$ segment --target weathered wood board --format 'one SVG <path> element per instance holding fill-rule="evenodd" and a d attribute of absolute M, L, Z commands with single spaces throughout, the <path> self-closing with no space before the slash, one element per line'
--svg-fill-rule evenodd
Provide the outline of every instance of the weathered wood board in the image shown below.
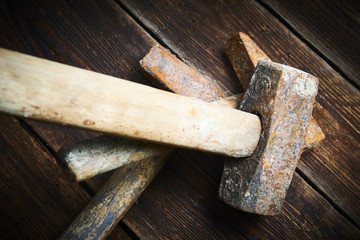
<path fill-rule="evenodd" d="M 359 90 L 360 85 L 360 68 L 358 64 L 353 64 L 360 62 L 360 47 L 359 43 L 360 33 L 360 24 L 359 20 L 360 12 L 360 4 L 358 0 L 336 1 L 293 1 L 263 0 L 264 4 L 270 9 L 280 16 L 282 20 L 288 24 L 299 36 L 311 44 L 314 49 L 319 53 L 326 57 L 326 59 L 340 71 L 344 73 L 347 78 L 356 85 Z"/>
<path fill-rule="evenodd" d="M 316 148 L 303 156 L 288 193 L 282 214 L 275 217 L 265 217 L 239 212 L 223 204 L 217 197 L 217 190 L 223 165 L 222 157 L 215 155 L 180 149 L 173 154 L 169 162 L 128 213 L 114 233 L 114 238 L 122 238 L 125 230 L 131 238 L 152 239 L 168 238 L 181 239 L 197 238 L 232 239 L 289 239 L 303 238 L 352 239 L 359 238 L 359 175 L 360 171 L 359 92 L 264 8 L 256 2 L 228 1 L 211 3 L 198 1 L 171 2 L 167 1 L 123 1 L 119 4 L 113 1 L 38 1 L 27 2 L 2 1 L 0 15 L 0 47 L 6 48 L 145 84 L 149 84 L 141 74 L 139 61 L 155 42 L 163 43 L 189 64 L 218 81 L 224 88 L 234 93 L 240 92 L 241 88 L 223 50 L 224 44 L 234 31 L 246 31 L 274 61 L 285 63 L 309 72 L 320 78 L 320 91 L 314 115 L 327 136 L 326 140 Z M 21 125 L 11 118 L 1 116 L 1 180 L 2 190 L 1 228 L 7 230 L 0 233 L 0 238 L 52 239 L 59 235 L 84 207 L 91 197 L 84 191 L 96 192 L 110 174 L 104 175 L 79 185 L 68 182 L 62 174 L 52 155 L 63 146 L 99 134 L 93 132 L 29 121 Z"/>
<path fill-rule="evenodd" d="M 303 156 L 298 169 L 303 173 L 335 203 L 343 209 L 355 222 L 360 223 L 360 205 L 356 204 L 360 199 L 360 195 L 355 193 L 360 192 L 360 181 L 354 181 L 360 174 L 360 154 L 358 149 L 360 138 L 359 126 L 360 118 L 360 93 L 315 53 L 295 36 L 273 16 L 256 2 L 242 1 L 218 1 L 213 4 L 208 4 L 204 1 L 176 3 L 149 1 L 145 4 L 140 1 L 132 1 L 122 0 L 123 4 L 148 28 L 152 30 L 156 36 L 160 38 L 184 59 L 190 61 L 198 68 L 209 73 L 216 79 L 220 79 L 231 91 L 233 85 L 231 75 L 227 74 L 227 63 L 224 57 L 224 44 L 233 32 L 240 31 L 248 33 L 273 61 L 286 64 L 308 72 L 320 79 L 320 87 L 314 112 L 314 116 L 327 137 L 315 150 Z M 171 27 L 166 26 L 171 23 Z"/>
<path fill-rule="evenodd" d="M 17 120 L 11 117 L 0 115 L 0 139 L 1 149 L 0 170 L 1 174 L 0 183 L 0 198 L 1 202 L 0 207 L 0 226 L 1 228 L 0 239 L 56 239 L 61 233 L 73 220 L 86 205 L 90 200 L 91 196 L 78 184 L 69 181 L 47 149 L 25 130 Z M 127 235 L 122 228 L 117 227 L 108 238 L 113 239 L 127 239 Z"/>

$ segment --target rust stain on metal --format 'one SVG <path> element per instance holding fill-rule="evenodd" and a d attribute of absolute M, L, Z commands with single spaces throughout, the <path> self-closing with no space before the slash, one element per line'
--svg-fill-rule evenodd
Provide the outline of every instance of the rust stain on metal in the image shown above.
<path fill-rule="evenodd" d="M 247 158 L 226 160 L 219 192 L 220 198 L 228 204 L 243 211 L 267 215 L 280 214 L 282 204 L 291 181 L 305 144 L 305 138 L 310 122 L 314 102 L 318 87 L 318 79 L 311 75 L 296 69 L 275 63 L 259 61 L 256 70 L 249 87 L 240 106 L 240 110 L 246 111 L 260 115 L 263 129 L 259 143 L 253 155 Z"/>
<path fill-rule="evenodd" d="M 188 66 L 171 53 L 170 51 L 159 45 L 154 45 L 149 52 L 140 62 L 143 69 L 171 90 L 176 93 L 184 96 L 195 97 L 209 102 L 217 100 L 225 96 L 218 86 L 214 83 L 211 82 L 199 73 Z"/>
<path fill-rule="evenodd" d="M 256 66 L 259 61 L 272 61 L 260 48 L 247 34 L 240 32 L 233 35 L 227 43 L 225 47 L 225 51 L 231 63 L 242 86 L 245 91 L 247 90 L 250 83 L 251 78 L 255 70 Z M 326 136 L 311 115 L 311 117 L 309 129 L 306 135 L 305 140 L 305 150 L 311 149 L 321 142 Z"/>
<path fill-rule="evenodd" d="M 313 118 L 311 118 L 309 127 L 306 135 L 305 136 L 305 146 L 304 151 L 307 151 L 313 148 L 321 142 L 325 137 L 325 135 L 318 124 L 317 123 Z"/>
<path fill-rule="evenodd" d="M 258 61 L 271 61 L 269 57 L 258 47 L 256 43 L 252 41 L 250 37 L 244 33 L 240 32 L 233 35 L 228 42 L 225 47 L 225 51 L 231 62 L 242 87 L 246 91 L 248 87 Z"/>
<path fill-rule="evenodd" d="M 137 161 L 144 158 L 138 155 L 133 155 L 129 158 L 129 153 L 133 149 L 137 151 L 144 152 L 150 156 L 147 145 L 137 148 L 137 143 L 132 141 L 124 142 L 118 138 L 114 138 L 110 136 L 103 136 L 92 139 L 64 148 L 58 155 L 58 161 L 64 170 L 77 181 L 81 181 L 96 175 L 113 169 L 134 160 L 138 157 Z M 155 79 L 162 82 L 166 87 L 178 94 L 182 94 L 186 93 L 190 97 L 196 97 L 205 101 L 210 101 L 209 95 L 213 98 L 220 98 L 220 100 L 214 103 L 233 108 L 237 108 L 240 104 L 243 94 L 237 95 L 227 98 L 221 98 L 224 95 L 220 87 L 213 84 L 205 78 L 199 78 L 203 81 L 208 81 L 208 83 L 204 82 L 200 83 L 201 87 L 194 91 L 193 87 L 198 86 L 199 79 L 196 74 L 187 75 L 186 81 L 177 82 L 177 88 L 174 88 L 174 77 L 181 74 L 175 69 L 188 69 L 193 70 L 178 59 L 167 50 L 159 46 L 154 46 L 148 54 L 141 62 L 141 66 L 151 74 L 147 69 L 156 68 L 160 68 L 160 62 L 167 62 L 169 66 L 175 72 L 163 72 L 155 76 Z M 156 54 L 162 53 L 161 57 L 155 62 L 150 61 L 151 56 Z M 188 113 L 194 116 L 197 114 L 197 110 L 194 109 Z M 134 135 L 140 134 L 138 131 L 134 131 Z M 213 95 L 209 94 L 215 88 Z M 153 147 L 154 151 L 160 147 Z M 160 75 L 163 79 L 157 79 Z M 132 146 L 127 144 L 132 142 Z M 159 154 L 157 152 L 152 154 Z"/>

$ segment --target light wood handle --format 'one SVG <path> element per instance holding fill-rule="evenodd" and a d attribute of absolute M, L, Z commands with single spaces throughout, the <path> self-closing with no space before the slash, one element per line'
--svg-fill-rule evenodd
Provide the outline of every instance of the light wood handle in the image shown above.
<path fill-rule="evenodd" d="M 105 238 L 122 217 L 160 169 L 166 160 L 165 153 L 170 154 L 166 151 L 161 154 L 158 150 L 162 146 L 157 145 L 152 151 L 148 146 L 140 147 L 145 142 L 134 143 L 128 144 L 130 140 L 117 139 L 109 136 L 102 136 L 71 146 L 63 151 L 61 159 L 65 161 L 76 177 L 81 179 L 84 175 L 88 176 L 109 169 L 109 167 L 125 163 L 130 163 L 125 167 L 118 169 L 96 195 L 88 206 L 74 221 L 63 234 L 61 239 L 77 238 L 81 239 L 85 239 L 91 236 L 100 239 Z M 202 76 L 196 77 L 193 75 L 187 78 L 188 82 L 182 87 L 175 89 L 169 88 L 180 95 L 186 93 L 192 97 L 197 97 L 203 100 L 209 100 L 209 96 L 214 97 L 212 84 L 205 80 L 198 80 Z M 162 75 L 166 79 L 162 79 L 165 86 L 174 86 L 173 81 L 178 81 L 176 78 L 168 80 L 168 76 L 177 76 L 177 72 L 189 72 L 187 71 L 178 71 L 177 67 L 188 68 L 182 61 L 176 58 L 172 58 L 173 62 L 167 61 L 173 71 L 174 72 Z M 233 108 L 238 108 L 243 95 L 237 95 L 216 102 L 214 103 Z M 140 161 L 143 157 L 150 153 L 155 155 L 147 159 Z M 216 92 L 215 96 L 224 96 L 220 89 Z M 87 171 L 83 172 L 79 166 L 86 166 Z M 143 61 L 142 67 L 147 64 Z M 112 206 L 125 206 L 123 207 L 114 207 Z M 199 81 L 202 87 L 199 87 Z M 168 56 L 165 60 L 169 60 Z M 81 154 L 78 154 L 80 149 Z"/>
<path fill-rule="evenodd" d="M 158 157 L 166 154 L 173 149 L 168 146 L 140 141 L 131 139 L 127 139 L 106 135 L 100 136 L 80 142 L 67 146 L 57 153 L 57 160 L 67 174 L 73 179 L 77 181 L 82 181 L 97 175 L 120 167 L 124 165 L 151 157 Z M 234 108 L 238 108 L 242 98 L 243 94 L 239 94 L 214 102 L 223 106 Z"/>
<path fill-rule="evenodd" d="M 67 146 L 57 153 L 57 161 L 68 176 L 77 181 L 82 181 L 100 174 L 123 166 L 137 161 L 146 159 L 150 157 L 154 158 L 169 154 L 173 149 L 172 147 L 159 144 L 152 143 L 117 137 L 115 136 L 104 135 L 90 139 Z"/>
<path fill-rule="evenodd" d="M 238 157 L 249 156 L 254 151 L 259 139 L 261 128 L 259 119 L 256 115 L 224 107 L 171 93 L 128 81 L 38 58 L 0 48 L 0 111 L 8 114 L 57 123 L 70 125 L 122 136 L 168 144 L 181 147 L 192 148 Z"/>

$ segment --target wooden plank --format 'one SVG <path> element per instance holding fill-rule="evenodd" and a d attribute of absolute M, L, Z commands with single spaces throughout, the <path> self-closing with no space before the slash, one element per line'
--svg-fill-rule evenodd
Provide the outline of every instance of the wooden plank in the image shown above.
<path fill-rule="evenodd" d="M 294 1 L 289 0 L 285 1 L 273 0 L 262 0 L 263 3 L 277 14 L 288 24 L 304 39 L 312 45 L 354 82 L 360 88 L 360 68 L 358 64 L 354 64 L 360 62 L 360 47 L 359 43 L 360 33 L 360 24 L 359 20 L 360 10 L 360 2 L 356 0 L 338 1 L 327 1 L 323 0 L 319 1 L 302 1 L 298 0 Z"/>
<path fill-rule="evenodd" d="M 0 25 L 4 31 L 0 36 L 1 47 L 7 48 L 80 67 L 97 71 L 111 75 L 130 79 L 136 82 L 146 83 L 140 73 L 140 66 L 138 62 L 148 51 L 155 42 L 133 22 L 131 18 L 115 4 L 109 1 L 87 4 L 87 1 L 79 2 L 73 2 L 71 6 L 65 2 L 42 1 L 22 2 L 3 1 L 1 5 L 2 13 L 0 19 Z M 100 135 L 94 132 L 32 121 L 28 121 L 31 127 L 45 140 L 49 147 L 56 151 L 66 145 L 95 136 Z M 86 183 L 94 192 L 98 190 L 111 174 L 111 173 L 95 177 Z M 77 212 L 71 216 L 67 222 L 58 228 L 57 234 L 52 238 L 58 237 L 86 205 L 76 205 Z M 111 239 L 128 239 L 120 227 L 116 227 L 109 237 Z M 18 232 L 25 235 L 31 230 L 26 229 Z M 86 21 L 92 22 L 91 29 L 83 29 L 88 27 Z M 29 219 L 37 216 L 29 214 Z M 16 210 L 21 212 L 21 206 Z M 104 26 L 109 30 L 103 31 Z M 17 230 L 11 227 L 12 232 Z M 137 49 L 133 48 L 135 42 Z M 89 34 L 81 33 L 82 30 Z M 66 33 L 70 38 L 65 38 Z M 99 56 L 95 57 L 98 50 Z M 114 17 L 119 21 L 113 21 Z M 6 212 L 0 211 L 6 216 Z M 18 218 L 24 217 L 19 214 Z M 51 220 L 46 223 L 52 224 Z M 63 21 L 64 17 L 68 20 Z"/>
<path fill-rule="evenodd" d="M 59 54 L 59 52 L 67 52 L 68 45 L 63 42 L 62 37 L 48 41 L 50 37 L 36 32 L 36 31 L 30 23 L 31 17 L 35 17 L 39 25 L 44 26 L 43 22 L 36 12 L 33 11 L 33 7 L 40 7 L 44 2 L 38 2 L 24 3 L 8 1 L 1 1 L 0 25 L 3 30 L 0 36 L 1 47 L 12 49 L 54 60 L 67 62 L 64 58 L 70 63 L 75 66 L 83 66 L 90 63 L 84 63 L 82 59 L 73 59 L 74 56 L 63 54 Z M 48 220 L 43 222 L 44 228 L 37 228 L 32 225 L 31 228 L 27 226 L 23 229 L 11 227 L 1 228 L 8 229 L 1 238 L 4 239 L 12 234 L 20 234 L 16 236 L 29 236 L 30 239 L 38 239 L 41 234 L 36 235 L 31 232 L 43 231 L 44 239 L 53 239 L 60 235 L 90 200 L 90 196 L 86 194 L 86 201 L 81 202 L 76 199 L 76 195 L 72 198 L 73 192 L 80 192 L 85 193 L 77 184 L 75 189 L 71 189 L 69 193 L 65 193 L 75 212 L 63 219 L 63 224 L 54 225 L 54 221 Z M 29 121 L 31 126 L 37 129 L 41 129 L 37 133 L 41 135 L 46 135 L 51 148 L 56 151 L 66 144 L 99 135 L 99 133 L 60 126 Z M 7 218 L 13 217 L 15 219 L 27 219 L 31 222 L 37 223 L 37 219 L 42 214 L 37 214 L 37 210 L 44 206 L 38 206 L 38 209 L 22 212 L 24 204 L 20 202 L 20 205 L 16 205 L 12 212 L 1 210 L 1 214 Z M 113 232 L 109 237 L 111 239 L 128 239 L 127 235 L 122 228 L 116 227 Z M 53 197 L 49 196 L 43 196 L 39 194 L 39 198 L 45 198 L 43 202 L 54 201 Z M 94 181 L 103 183 L 109 175 L 105 175 L 93 180 Z M 50 157 L 53 168 L 56 168 L 58 172 L 62 173 L 54 159 Z M 57 213 L 60 217 L 68 212 L 68 209 L 59 209 Z M 62 175 L 60 180 L 69 185 L 71 181 Z M 31 198 L 24 194 L 18 197 L 27 199 L 31 206 Z M 41 186 L 48 190 L 54 187 L 52 185 L 48 186 L 45 182 Z M 16 175 L 22 173 L 13 172 L 12 178 L 23 177 Z M 27 184 L 28 183 L 23 181 L 24 188 L 31 188 Z M 10 195 L 1 199 L 8 199 L 12 196 L 10 192 L 5 193 Z M 37 172 L 33 173 L 29 170 L 29 178 Z M 51 155 L 40 158 L 46 160 Z M 53 228 L 57 229 L 55 233 L 50 230 Z M 24 8 L 27 8 L 27 16 L 26 16 Z M 52 28 L 57 28 L 54 26 L 48 27 L 48 30 Z M 27 148 L 24 153 L 31 150 Z M 54 182 L 59 180 L 55 177 Z M 20 138 L 18 142 L 23 142 Z M 63 9 L 64 12 L 58 14 L 64 14 L 65 10 Z M 52 191 L 56 191 L 55 187 Z M 49 227 L 49 231 L 45 230 Z M 27 158 L 23 161 L 28 161 Z M 10 184 L 9 188 L 13 187 Z M 56 41 L 60 42 L 58 45 Z M 25 167 L 23 172 L 26 171 Z"/>
<path fill-rule="evenodd" d="M 78 184 L 70 182 L 56 163 L 55 160 L 44 147 L 40 144 L 21 127 L 18 121 L 8 116 L 0 115 L 0 143 L 1 147 L 0 154 L 0 172 L 1 176 L 0 181 L 0 202 L 0 224 L 1 228 L 0 235 L 0 239 L 56 239 L 59 235 L 72 221 L 83 207 L 90 201 L 90 197 Z M 126 233 L 119 227 L 111 234 L 111 239 L 128 238 Z"/>
<path fill-rule="evenodd" d="M 233 32 L 242 31 L 249 34 L 273 61 L 284 63 L 308 72 L 314 75 L 320 79 L 320 87 L 316 105 L 314 111 L 314 116 L 327 137 L 316 149 L 303 156 L 299 166 L 300 171 L 324 193 L 355 222 L 360 223 L 360 194 L 360 181 L 356 181 L 360 173 L 360 154 L 359 150 L 360 138 L 359 126 L 360 118 L 360 93 L 308 47 L 297 38 L 266 10 L 256 2 L 242 1 L 218 1 L 212 4 L 204 1 L 165 2 L 155 0 L 146 2 L 121 0 L 122 4 L 140 21 L 175 52 L 194 66 L 204 71 L 208 70 L 209 74 L 216 79 L 221 79 L 230 91 L 238 84 L 233 84 L 236 78 L 232 75 L 224 55 L 224 45 Z"/>
<path fill-rule="evenodd" d="M 135 226 L 140 237 L 152 236 L 157 239 L 161 239 L 171 236 L 175 236 L 184 230 L 182 226 L 186 228 L 187 239 L 199 238 L 198 234 L 203 234 L 205 239 L 210 227 L 211 239 L 236 239 L 244 237 L 248 239 L 311 239 L 315 238 L 324 239 L 355 239 L 359 237 L 358 229 L 341 217 L 333 207 L 308 185 L 296 174 L 288 193 L 282 213 L 277 216 L 267 217 L 241 212 L 226 205 L 219 200 L 217 194 L 217 186 L 221 177 L 221 172 L 217 170 L 223 166 L 223 161 L 219 161 L 216 156 L 192 151 L 178 150 L 169 162 L 167 167 L 168 171 L 162 171 L 139 200 L 139 204 L 129 212 L 125 222 Z M 146 217 L 139 220 L 134 217 L 146 213 Z M 155 232 L 162 228 L 168 231 L 166 236 L 162 231 Z M 164 199 L 161 195 L 164 191 L 168 193 Z M 180 204 L 188 207 L 179 209 Z M 188 218 L 192 218 L 190 225 Z M 156 225 L 155 231 L 152 227 Z M 196 184 L 193 183 L 196 178 Z"/>
<path fill-rule="evenodd" d="M 193 152 L 181 150 L 183 154 L 175 155 L 173 161 L 183 167 L 183 171 L 176 165 L 169 165 L 161 172 L 167 177 L 160 177 L 156 180 L 139 200 L 138 204 L 129 211 L 124 221 L 139 237 L 155 239 L 159 237 L 184 239 L 194 237 L 201 237 L 196 230 L 213 238 L 250 238 L 254 236 L 261 236 L 265 238 L 280 236 L 300 236 L 300 229 L 293 235 L 292 228 L 299 228 L 299 218 L 306 227 L 306 222 L 317 223 L 323 211 L 335 224 L 328 222 L 318 228 L 312 228 L 306 235 L 314 238 L 318 236 L 329 236 L 334 239 L 341 234 L 346 238 L 359 235 L 359 231 L 326 203 L 326 201 L 296 175 L 295 177 L 306 190 L 311 192 L 296 191 L 285 218 L 275 219 L 243 213 L 227 207 L 217 200 L 217 190 L 223 163 L 221 157 L 214 155 L 202 154 L 198 157 L 193 157 Z M 13 3 L 9 1 L 6 6 L 10 6 L 15 10 L 0 20 L 5 29 L 10 28 L 0 40 L 6 44 L 12 49 L 19 50 L 39 56 L 73 65 L 82 67 L 141 82 L 145 80 L 137 73 L 138 61 L 151 47 L 153 40 L 138 27 L 117 5 L 110 1 L 88 2 L 71 2 L 71 6 L 66 2 L 49 2 Z M 52 148 L 56 150 L 67 143 L 91 136 L 91 132 L 85 132 L 63 127 L 56 127 L 39 123 L 31 123 L 37 133 L 43 137 Z M 227 80 L 223 81 L 236 92 L 235 75 L 232 71 L 229 62 L 226 66 L 227 72 L 221 72 Z M 113 50 L 114 46 L 124 44 L 134 53 L 128 55 L 129 51 Z M 206 67 L 214 61 L 225 62 L 221 57 L 221 53 L 215 51 L 221 58 L 209 57 Z M 94 191 L 103 183 L 99 180 L 88 183 Z M 191 162 L 196 166 L 196 171 L 189 171 L 190 164 L 182 164 L 186 161 Z M 192 36 L 198 31 L 194 31 L 188 36 L 207 39 L 206 35 Z M 231 220 L 226 220 L 229 215 L 235 223 L 231 225 Z M 64 135 L 60 134 L 63 129 L 69 130 Z M 226 223 L 217 226 L 224 218 Z M 16 37 L 11 42 L 8 35 Z M 184 55 L 190 54 L 188 50 L 180 54 Z M 281 230 L 285 222 L 288 227 Z M 216 69 L 221 70 L 219 65 L 214 65 Z M 309 203 L 302 207 L 304 200 Z M 109 63 L 109 68 L 101 67 Z M 188 170 L 191 176 L 185 175 Z M 140 50 L 133 46 L 141 46 Z M 219 72 L 211 70 L 215 75 Z M 342 229 L 348 231 L 342 234 Z M 96 56 L 91 54 L 96 51 Z M 305 219 L 300 217 L 305 214 Z M 119 68 L 123 71 L 119 74 Z M 201 161 L 207 161 L 206 165 Z M 214 233 L 213 237 L 208 233 Z M 102 22 L 101 27 L 97 25 Z M 225 209 L 226 213 L 221 212 Z M 313 212 L 318 214 L 309 214 Z"/>

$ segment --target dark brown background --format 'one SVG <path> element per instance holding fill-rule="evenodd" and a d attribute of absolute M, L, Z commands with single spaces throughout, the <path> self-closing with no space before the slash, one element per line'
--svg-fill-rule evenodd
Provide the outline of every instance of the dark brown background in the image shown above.
<path fill-rule="evenodd" d="M 139 61 L 156 42 L 168 48 L 185 62 L 213 78 L 234 94 L 242 91 L 228 60 L 224 54 L 224 45 L 233 32 L 244 31 L 274 60 L 307 71 L 321 79 L 314 115 L 327 137 L 318 147 L 303 155 L 292 181 L 281 216 L 267 217 L 244 213 L 228 207 L 218 199 L 217 192 L 223 165 L 223 158 L 216 155 L 187 150 L 177 150 L 163 169 L 113 232 L 110 239 L 344 239 L 360 239 L 360 180 L 360 90 L 360 5 L 358 1 L 337 1 L 333 0 L 291 1 L 270 0 L 256 1 L 133 1 L 129 0 L 69 1 L 28 1 L 4 0 L 0 3 L 0 47 L 17 51 L 145 84 L 150 84 L 140 73 Z M 65 145 L 98 135 L 94 132 L 0 116 L 0 239 L 56 239 L 91 199 L 110 174 L 106 174 L 79 184 L 71 183 L 61 171 L 54 158 L 54 154 Z"/>

